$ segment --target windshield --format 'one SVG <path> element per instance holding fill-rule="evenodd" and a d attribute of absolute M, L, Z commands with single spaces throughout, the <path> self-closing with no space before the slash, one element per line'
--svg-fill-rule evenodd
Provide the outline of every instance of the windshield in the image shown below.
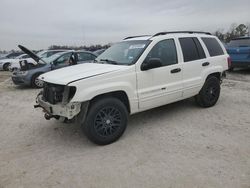
<path fill-rule="evenodd" d="M 58 58 L 62 55 L 66 53 L 64 52 L 60 52 L 62 53 L 57 53 L 51 56 L 46 58 L 42 58 L 44 62 L 45 61 L 47 63 L 51 63 L 52 62 Z"/>
<path fill-rule="evenodd" d="M 135 63 L 147 46 L 151 41 L 147 40 L 133 40 L 129 41 L 125 41 L 117 43 L 113 45 L 96 58 L 96 61 L 101 62 L 113 64 L 126 65 L 132 64 Z"/>
<path fill-rule="evenodd" d="M 246 38 L 244 39 L 239 39 L 231 40 L 228 45 L 230 47 L 250 47 L 250 38 Z"/>

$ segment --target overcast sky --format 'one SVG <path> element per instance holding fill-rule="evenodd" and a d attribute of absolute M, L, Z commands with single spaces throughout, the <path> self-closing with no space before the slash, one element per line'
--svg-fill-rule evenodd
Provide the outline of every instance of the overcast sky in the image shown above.
<path fill-rule="evenodd" d="M 17 49 L 17 44 L 23 44 L 30 48 L 37 49 L 46 48 L 52 44 L 63 45 L 79 45 L 104 44 L 118 41 L 125 37 L 130 35 L 153 34 L 160 31 L 183 30 L 202 30 L 212 32 L 219 28 L 228 28 L 233 23 L 250 23 L 250 0 L 176 0 L 174 1 L 166 0 L 72 0 L 0 0 L 0 50 L 4 50 Z"/>

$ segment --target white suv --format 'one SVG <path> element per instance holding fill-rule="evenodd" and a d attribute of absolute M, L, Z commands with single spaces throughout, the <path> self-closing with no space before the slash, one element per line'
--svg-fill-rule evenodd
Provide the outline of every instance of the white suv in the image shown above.
<path fill-rule="evenodd" d="M 220 83 L 222 78 L 230 63 L 229 56 L 222 44 L 216 37 L 208 33 L 200 32 L 186 31 L 184 32 L 164 32 L 158 33 L 152 36 L 144 36 L 128 37 L 112 46 L 104 52 L 93 62 L 78 65 L 57 70 L 41 75 L 39 78 L 45 82 L 45 86 L 43 90 L 37 97 L 37 105 L 34 107 L 43 107 L 45 114 L 45 118 L 49 119 L 53 117 L 57 119 L 74 120 L 81 124 L 85 133 L 90 140 L 97 144 L 103 145 L 111 143 L 117 140 L 125 131 L 129 114 L 133 114 L 139 112 L 195 96 L 197 103 L 203 107 L 212 107 L 217 101 L 220 94 Z"/>

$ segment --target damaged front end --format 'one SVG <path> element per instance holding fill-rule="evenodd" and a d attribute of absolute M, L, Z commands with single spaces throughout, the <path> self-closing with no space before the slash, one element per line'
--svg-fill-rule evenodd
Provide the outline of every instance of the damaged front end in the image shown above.
<path fill-rule="evenodd" d="M 70 120 L 74 118 L 81 110 L 81 103 L 79 102 L 71 102 L 69 101 L 73 98 L 74 94 L 75 96 L 76 88 L 72 86 L 67 86 L 48 83 L 45 83 L 44 86 L 43 90 L 39 93 L 36 99 L 36 101 L 37 105 L 34 106 L 35 108 L 40 107 L 44 110 L 46 119 L 55 118 L 57 119 L 62 118 Z"/>

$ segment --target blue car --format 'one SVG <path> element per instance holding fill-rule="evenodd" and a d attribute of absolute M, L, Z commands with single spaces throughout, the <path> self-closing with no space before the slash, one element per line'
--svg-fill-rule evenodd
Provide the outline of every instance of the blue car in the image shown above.
<path fill-rule="evenodd" d="M 250 37 L 239 37 L 241 38 L 236 38 L 230 41 L 227 46 L 227 51 L 231 58 L 231 68 L 229 69 L 233 70 L 235 68 L 249 68 L 250 66 Z"/>
<path fill-rule="evenodd" d="M 20 70 L 14 71 L 12 75 L 12 80 L 15 85 L 22 85 L 31 86 L 37 88 L 42 88 L 43 86 L 43 81 L 37 78 L 42 74 L 46 72 L 53 71 L 53 70 L 77 64 L 91 61 L 95 59 L 96 57 L 97 56 L 92 53 L 87 51 L 70 51 L 60 52 L 53 55 L 47 58 L 42 58 L 38 56 L 26 48 L 22 46 L 19 45 L 19 49 L 20 48 L 38 63 L 34 66 L 29 66 L 29 64 L 28 63 L 24 61 L 20 62 Z"/>

